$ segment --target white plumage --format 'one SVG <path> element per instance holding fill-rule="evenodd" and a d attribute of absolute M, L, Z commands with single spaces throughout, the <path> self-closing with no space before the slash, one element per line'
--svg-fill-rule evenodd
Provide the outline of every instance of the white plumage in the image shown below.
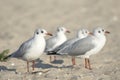
<path fill-rule="evenodd" d="M 90 32 L 86 29 L 80 29 L 77 33 L 76 37 L 68 40 L 66 41 L 62 44 L 53 50 L 53 52 L 58 52 L 58 53 L 64 50 L 65 50 L 74 43 L 79 40 L 84 38 L 88 36 Z M 72 64 L 75 65 L 76 63 L 74 55 L 72 57 Z M 62 54 L 70 54 L 68 53 L 59 53 Z"/>
<path fill-rule="evenodd" d="M 45 49 L 46 43 L 44 37 L 44 36 L 48 35 L 52 35 L 49 33 L 47 33 L 47 31 L 43 29 L 37 29 L 34 34 L 34 36 L 30 39 L 26 41 L 23 43 L 22 44 L 17 51 L 12 54 L 11 53 L 11 57 L 19 58 L 24 60 L 27 61 L 28 66 L 27 64 L 28 71 L 27 69 L 28 73 L 29 71 L 29 62 L 32 61 L 33 63 L 33 71 L 34 69 L 34 60 L 38 59 L 39 58 L 42 53 L 43 55 L 43 53 Z"/>
<path fill-rule="evenodd" d="M 110 32 L 106 31 L 102 28 L 96 28 L 95 30 L 94 28 L 93 34 L 85 38 L 78 40 L 70 45 L 69 46 L 69 47 L 62 49 L 58 51 L 57 50 L 57 54 L 59 54 L 63 55 L 67 53 L 67 55 L 74 56 L 81 56 L 85 58 L 85 68 L 91 69 L 90 64 L 89 57 L 94 54 L 98 53 L 103 47 L 105 44 L 106 40 L 105 33 L 109 33 Z"/>
<path fill-rule="evenodd" d="M 46 47 L 45 52 L 48 53 L 51 51 L 52 51 L 57 47 L 64 43 L 67 39 L 67 38 L 65 34 L 66 32 L 70 33 L 69 32 L 66 28 L 62 27 L 58 27 L 57 30 L 58 31 L 54 34 L 55 35 L 50 38 L 46 40 Z M 51 60 L 51 55 L 50 57 L 50 62 Z"/>

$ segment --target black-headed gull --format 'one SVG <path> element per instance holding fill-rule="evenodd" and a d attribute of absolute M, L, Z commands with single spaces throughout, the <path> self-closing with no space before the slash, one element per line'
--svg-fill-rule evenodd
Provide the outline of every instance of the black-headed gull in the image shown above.
<path fill-rule="evenodd" d="M 54 34 L 55 35 L 50 38 L 46 40 L 46 47 L 45 52 L 48 53 L 51 51 L 52 51 L 57 47 L 59 46 L 67 40 L 67 38 L 65 34 L 66 32 L 69 33 L 70 33 L 70 31 L 63 27 L 57 27 L 57 32 Z M 50 63 L 52 61 L 52 57 L 50 55 Z M 56 56 L 54 56 L 54 61 L 56 58 Z"/>
<path fill-rule="evenodd" d="M 82 39 L 88 36 L 90 32 L 86 29 L 81 29 L 79 30 L 78 31 L 76 37 L 68 40 L 66 41 L 62 44 L 53 50 L 51 53 L 54 52 L 52 53 L 63 50 L 68 47 L 72 44 L 78 40 Z M 75 65 L 76 64 L 75 60 L 75 56 L 72 56 L 72 64 Z M 64 52 L 64 54 L 65 54 L 65 53 Z M 67 53 L 66 52 L 66 54 L 67 54 Z"/>
<path fill-rule="evenodd" d="M 39 58 L 40 56 L 40 54 L 41 56 L 43 52 L 44 52 L 46 44 L 46 42 L 44 38 L 44 36 L 48 35 L 52 36 L 52 34 L 48 33 L 46 30 L 42 29 L 38 29 L 34 32 L 34 36 L 30 39 L 21 44 L 21 45 L 18 50 L 13 53 L 8 57 L 11 57 L 20 58 L 26 61 L 27 61 L 27 72 L 29 72 L 29 62 L 32 62 L 33 63 L 32 67 L 34 71 L 34 68 L 35 60 Z"/>
<path fill-rule="evenodd" d="M 66 53 L 71 56 L 80 56 L 81 55 L 84 59 L 85 57 L 85 68 L 90 69 L 91 71 L 91 67 L 89 57 L 92 55 L 97 53 L 104 47 L 106 40 L 105 34 L 107 33 L 111 33 L 107 31 L 102 28 L 99 27 L 99 28 L 94 29 L 93 33 L 87 37 L 79 40 L 74 43 L 70 46 L 62 50 L 60 50 L 56 53 L 51 53 L 53 54 L 64 55 L 64 53 Z"/>

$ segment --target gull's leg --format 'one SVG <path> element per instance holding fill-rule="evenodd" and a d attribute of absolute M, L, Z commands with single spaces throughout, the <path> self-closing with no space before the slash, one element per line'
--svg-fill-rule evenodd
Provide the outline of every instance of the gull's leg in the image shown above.
<path fill-rule="evenodd" d="M 74 65 L 76 65 L 75 56 L 74 58 Z"/>
<path fill-rule="evenodd" d="M 29 72 L 29 61 L 27 61 L 27 72 Z"/>
<path fill-rule="evenodd" d="M 56 56 L 54 56 L 54 60 L 56 60 Z"/>
<path fill-rule="evenodd" d="M 32 68 L 34 72 L 35 63 L 34 59 L 32 62 L 33 63 Z"/>
<path fill-rule="evenodd" d="M 88 60 L 88 66 L 89 68 L 87 69 L 92 70 L 89 58 Z"/>
<path fill-rule="evenodd" d="M 50 58 L 50 62 L 52 62 L 52 56 L 48 57 Z"/>
<path fill-rule="evenodd" d="M 72 61 L 72 65 L 74 65 L 73 62 L 73 55 L 71 61 Z"/>
<path fill-rule="evenodd" d="M 85 68 L 88 68 L 87 64 L 88 66 L 88 60 L 89 59 L 85 58 Z"/>
<path fill-rule="evenodd" d="M 72 57 L 72 65 L 76 65 L 75 58 L 76 57 Z"/>

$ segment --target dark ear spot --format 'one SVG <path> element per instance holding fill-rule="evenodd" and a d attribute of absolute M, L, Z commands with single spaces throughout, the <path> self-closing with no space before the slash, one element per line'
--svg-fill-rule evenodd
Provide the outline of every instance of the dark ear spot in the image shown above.
<path fill-rule="evenodd" d="M 44 33 L 42 30 L 41 33 Z"/>
<path fill-rule="evenodd" d="M 104 29 L 101 30 L 104 32 Z"/>
<path fill-rule="evenodd" d="M 98 33 L 101 33 L 101 31 L 98 31 Z"/>
<path fill-rule="evenodd" d="M 39 32 L 35 33 L 38 34 L 39 34 Z"/>

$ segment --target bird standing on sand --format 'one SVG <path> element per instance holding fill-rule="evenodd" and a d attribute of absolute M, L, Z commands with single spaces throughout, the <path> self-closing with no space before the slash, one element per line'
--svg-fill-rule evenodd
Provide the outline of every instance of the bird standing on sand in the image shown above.
<path fill-rule="evenodd" d="M 23 43 L 22 44 L 17 51 L 16 51 L 9 56 L 9 57 L 13 57 L 22 59 L 26 61 L 27 61 L 27 72 L 29 72 L 29 62 L 32 62 L 33 63 L 32 67 L 34 71 L 35 60 L 39 58 L 42 54 L 44 51 L 46 44 L 44 37 L 44 36 L 48 35 L 52 36 L 52 34 L 48 33 L 46 30 L 42 29 L 37 29 L 34 34 L 34 36 L 30 39 L 26 41 Z"/>
<path fill-rule="evenodd" d="M 82 39 L 88 36 L 90 33 L 87 29 L 80 29 L 77 33 L 76 37 L 68 40 L 66 41 L 62 44 L 53 50 L 53 53 L 58 51 L 61 50 L 62 50 L 68 47 L 72 44 L 78 40 Z M 72 65 L 75 65 L 76 64 L 75 57 L 76 56 L 72 56 L 72 60 L 70 61 L 72 61 Z M 67 54 L 67 53 L 66 52 L 66 54 Z"/>
<path fill-rule="evenodd" d="M 70 31 L 63 27 L 59 27 L 58 26 L 57 31 L 54 36 L 46 40 L 46 47 L 45 52 L 48 53 L 52 51 L 57 47 L 59 46 L 67 40 L 67 38 L 65 34 L 66 32 L 69 33 L 70 33 Z M 50 56 L 50 63 L 52 60 L 52 56 Z M 56 56 L 54 56 L 54 61 L 56 58 Z"/>
<path fill-rule="evenodd" d="M 89 57 L 92 55 L 97 53 L 104 47 L 106 40 L 105 34 L 107 33 L 111 33 L 107 31 L 102 28 L 99 27 L 99 28 L 94 29 L 93 33 L 87 37 L 79 40 L 73 43 L 73 44 L 66 48 L 61 50 L 57 51 L 57 53 L 52 53 L 47 55 L 64 55 L 64 53 L 66 53 L 71 56 L 80 56 L 84 58 L 85 58 L 85 68 L 89 69 L 90 71 L 92 69 L 90 63 Z"/>

